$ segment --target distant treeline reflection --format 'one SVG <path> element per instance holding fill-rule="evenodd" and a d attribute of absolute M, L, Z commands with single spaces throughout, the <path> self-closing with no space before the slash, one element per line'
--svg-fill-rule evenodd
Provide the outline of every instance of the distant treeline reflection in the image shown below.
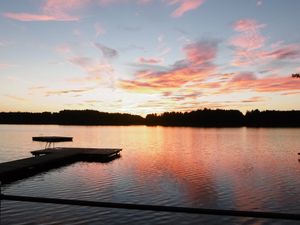
<path fill-rule="evenodd" d="M 243 126 L 254 127 L 300 127 L 300 110 L 284 111 L 261 111 L 257 110 L 249 111 L 244 115 L 239 110 L 227 110 L 217 109 L 215 110 L 207 109 L 188 112 L 167 112 L 160 114 L 148 114 L 145 118 L 137 115 L 118 113 L 109 113 L 92 110 L 65 110 L 58 112 L 51 113 L 51 112 L 34 113 L 26 112 L 0 112 L 0 124 L 48 124 L 71 125 L 149 125 L 153 126 L 157 125 L 168 126 L 183 126 L 206 127 L 239 127 Z"/>

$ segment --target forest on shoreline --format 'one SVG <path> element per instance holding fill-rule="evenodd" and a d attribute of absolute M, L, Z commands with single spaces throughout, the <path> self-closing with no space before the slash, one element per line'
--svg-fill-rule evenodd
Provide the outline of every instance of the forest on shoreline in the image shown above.
<path fill-rule="evenodd" d="M 46 124 L 69 125 L 145 125 L 154 126 L 158 125 L 165 126 L 179 126 L 202 127 L 241 127 L 245 126 L 250 127 L 300 127 L 300 110 L 282 111 L 270 110 L 262 111 L 256 110 L 248 111 L 245 115 L 238 110 L 208 109 L 202 109 L 189 112 L 167 112 L 160 114 L 148 114 L 145 118 L 138 115 L 134 115 L 125 113 L 113 113 L 101 112 L 94 110 L 64 110 L 57 112 L 43 112 L 39 113 L 27 112 L 0 112 L 0 124 Z"/>

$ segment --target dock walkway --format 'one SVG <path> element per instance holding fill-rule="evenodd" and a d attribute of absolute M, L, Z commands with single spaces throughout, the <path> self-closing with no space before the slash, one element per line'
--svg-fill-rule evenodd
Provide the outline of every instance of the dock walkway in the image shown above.
<path fill-rule="evenodd" d="M 118 157 L 120 152 L 122 149 L 93 148 L 92 148 L 50 148 L 46 149 L 34 151 L 30 152 L 36 157 L 31 157 L 23 159 L 2 163 L 0 163 L 0 181 L 4 182 L 10 182 L 39 173 L 39 172 L 48 170 L 52 168 L 56 168 L 65 165 L 73 163 L 79 161 L 95 161 L 106 162 Z"/>

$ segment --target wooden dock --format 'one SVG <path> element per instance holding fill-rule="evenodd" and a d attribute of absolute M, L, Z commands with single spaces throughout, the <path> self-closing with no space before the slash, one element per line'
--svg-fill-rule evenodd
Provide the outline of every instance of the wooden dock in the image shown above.
<path fill-rule="evenodd" d="M 83 155 L 81 156 L 87 155 L 91 155 L 97 157 L 109 157 L 113 155 L 118 154 L 122 149 L 115 148 L 117 149 L 111 148 L 74 148 L 66 147 L 68 148 L 61 147 L 57 147 L 59 148 L 51 148 L 39 150 L 31 151 L 31 154 L 35 156 L 47 155 L 61 153 L 69 153 L 77 155 Z"/>
<path fill-rule="evenodd" d="M 30 152 L 36 157 L 32 157 L 13 161 L 2 163 L 0 163 L 0 181 L 5 183 L 10 182 L 30 176 L 31 176 L 40 172 L 50 170 L 48 169 L 56 168 L 79 161 L 88 161 L 107 162 L 119 157 L 121 156 L 119 154 L 122 149 L 93 148 L 49 148 L 47 149 L 39 150 Z"/>

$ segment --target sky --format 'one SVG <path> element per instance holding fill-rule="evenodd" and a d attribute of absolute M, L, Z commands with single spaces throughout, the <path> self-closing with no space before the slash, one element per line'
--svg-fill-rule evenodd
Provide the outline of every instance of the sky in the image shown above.
<path fill-rule="evenodd" d="M 300 79 L 292 78 L 291 74 L 300 73 L 300 1 L 294 0 L 141 0 L 0 0 L 0 111 L 56 112 L 65 109 L 90 109 L 108 112 L 116 112 L 138 114 L 144 116 L 149 113 L 160 113 L 168 111 L 189 111 L 206 108 L 237 109 L 244 113 L 248 110 L 300 110 Z"/>

